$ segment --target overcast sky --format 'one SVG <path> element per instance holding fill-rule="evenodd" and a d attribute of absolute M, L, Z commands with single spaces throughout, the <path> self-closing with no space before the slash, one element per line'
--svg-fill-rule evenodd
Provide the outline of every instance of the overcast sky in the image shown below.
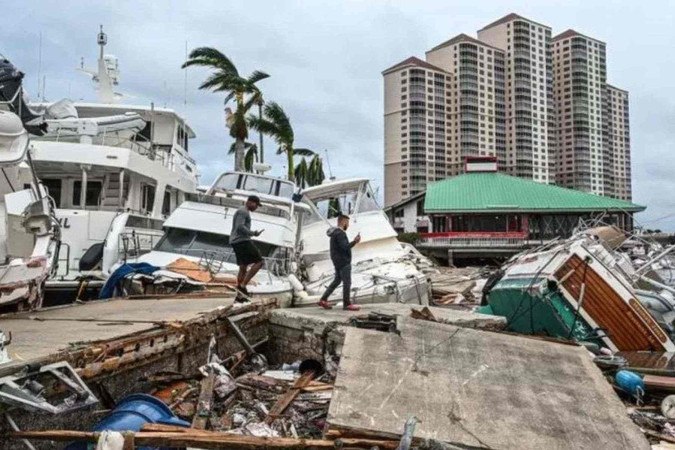
<path fill-rule="evenodd" d="M 675 52 L 674 5 L 668 2 L 602 1 L 401 1 L 282 1 L 223 0 L 157 1 L 72 1 L 62 2 L 2 0 L 3 20 L 0 29 L 0 52 L 26 73 L 25 86 L 35 96 L 38 83 L 40 37 L 42 33 L 42 73 L 46 78 L 46 100 L 54 101 L 64 98 L 92 100 L 96 98 L 89 79 L 75 70 L 83 56 L 87 66 L 95 66 L 97 55 L 96 34 L 101 23 L 109 37 L 106 52 L 118 56 L 122 73 L 119 90 L 131 96 L 126 102 L 172 107 L 185 116 L 197 134 L 190 150 L 200 166 L 203 185 L 211 182 L 218 173 L 232 167 L 232 158 L 225 155 L 232 141 L 225 129 L 221 95 L 196 90 L 208 71 L 197 68 L 188 70 L 187 105 L 184 96 L 184 72 L 179 68 L 185 58 L 185 47 L 215 46 L 231 58 L 243 74 L 259 69 L 272 76 L 259 84 L 266 98 L 280 103 L 291 117 L 295 130 L 297 146 L 328 152 L 331 170 L 336 177 L 365 176 L 381 186 L 383 169 L 383 89 L 381 71 L 413 54 L 424 59 L 424 51 L 461 32 L 475 36 L 476 30 L 512 11 L 552 27 L 554 35 L 569 28 L 607 42 L 608 82 L 630 92 L 634 202 L 649 206 L 637 219 L 647 227 L 675 230 Z M 274 156 L 275 174 L 283 173 L 284 159 Z M 266 139 L 266 156 L 275 150 L 272 143 Z"/>

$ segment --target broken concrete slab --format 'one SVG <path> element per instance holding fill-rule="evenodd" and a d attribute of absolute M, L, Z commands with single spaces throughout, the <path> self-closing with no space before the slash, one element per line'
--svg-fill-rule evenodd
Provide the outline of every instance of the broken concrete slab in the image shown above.
<path fill-rule="evenodd" d="M 317 307 L 279 309 L 271 312 L 270 319 L 270 324 L 296 328 L 311 329 L 320 332 L 328 325 L 347 325 L 352 318 L 375 313 L 385 314 L 397 316 L 403 321 L 408 320 L 412 308 L 419 309 L 423 307 L 414 305 L 397 303 L 384 303 L 382 304 L 371 304 L 362 306 L 361 311 L 346 311 L 340 308 L 335 308 L 328 310 Z M 438 322 L 465 327 L 493 330 L 503 330 L 506 326 L 506 319 L 503 317 L 437 307 L 429 307 Z"/>
<path fill-rule="evenodd" d="M 347 327 L 337 379 L 327 421 L 331 429 L 354 435 L 361 433 L 392 437 L 400 436 L 406 419 L 412 416 L 419 418 L 415 437 L 433 439 L 462 447 L 539 449 L 544 448 L 604 448 L 649 449 L 649 444 L 640 431 L 629 419 L 621 402 L 582 348 L 424 321 L 407 320 L 401 335 Z"/>
<path fill-rule="evenodd" d="M 398 327 L 403 327 L 406 322 L 418 320 L 410 318 L 411 308 L 419 309 L 423 306 L 395 303 L 363 305 L 361 311 L 353 312 L 336 308 L 329 310 L 317 307 L 277 309 L 270 312 L 270 337 L 268 345 L 272 363 L 292 362 L 291 358 L 299 356 L 303 358 L 323 359 L 326 352 L 339 355 L 344 337 L 344 329 L 348 326 L 351 319 L 371 313 L 387 314 L 396 316 Z M 433 314 L 439 322 L 466 327 L 493 330 L 503 330 L 506 326 L 506 318 L 443 308 L 429 307 Z"/>

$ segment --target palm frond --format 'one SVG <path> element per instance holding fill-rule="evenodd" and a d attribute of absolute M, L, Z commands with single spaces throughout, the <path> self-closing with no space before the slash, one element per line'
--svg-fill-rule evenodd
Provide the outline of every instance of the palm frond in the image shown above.
<path fill-rule="evenodd" d="M 220 69 L 226 72 L 232 73 L 233 75 L 240 76 L 233 62 L 228 57 L 218 50 L 212 47 L 200 47 L 192 50 L 187 61 L 182 65 L 182 69 L 193 65 L 206 66 Z"/>
<path fill-rule="evenodd" d="M 303 156 L 307 156 L 307 157 L 316 155 L 316 153 L 310 149 L 306 148 L 293 148 L 293 151 L 294 155 Z"/>
<path fill-rule="evenodd" d="M 274 138 L 278 131 L 276 127 L 276 124 L 264 118 L 261 118 L 250 113 L 247 117 L 247 122 L 248 126 L 254 130 L 267 135 Z"/>
<path fill-rule="evenodd" d="M 245 142 L 244 145 L 245 150 L 250 151 L 254 151 L 257 155 L 257 145 L 254 143 L 249 142 Z M 233 142 L 230 147 L 228 151 L 228 155 L 234 154 L 236 151 L 236 142 Z"/>
<path fill-rule="evenodd" d="M 252 86 L 253 85 L 259 81 L 270 77 L 270 75 L 266 73 L 261 71 L 256 70 L 247 78 L 248 84 L 249 82 Z"/>
<path fill-rule="evenodd" d="M 277 135 L 279 142 L 284 142 L 289 148 L 293 148 L 294 137 L 294 133 L 288 116 L 280 105 L 275 102 L 270 102 L 265 105 L 264 112 L 265 116 L 272 122 L 276 124 L 279 131 Z"/>

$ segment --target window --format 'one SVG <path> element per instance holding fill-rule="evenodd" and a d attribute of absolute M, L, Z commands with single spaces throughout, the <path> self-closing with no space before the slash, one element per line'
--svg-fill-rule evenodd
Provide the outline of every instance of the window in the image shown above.
<path fill-rule="evenodd" d="M 417 206 L 416 204 L 417 210 L 417 216 L 424 216 L 424 199 L 417 201 Z"/>
<path fill-rule="evenodd" d="M 48 190 L 48 195 L 52 197 L 57 208 L 61 206 L 61 197 L 62 179 L 42 179 L 42 184 Z M 78 204 L 79 202 L 79 196 L 78 198 Z"/>
<path fill-rule="evenodd" d="M 85 200 L 86 206 L 99 206 L 102 189 L 102 181 L 88 181 Z M 74 181 L 73 188 L 72 204 L 75 206 L 81 206 L 80 201 L 82 185 L 82 181 Z"/>
<path fill-rule="evenodd" d="M 141 196 L 141 210 L 147 211 L 151 211 L 153 207 L 155 194 L 155 186 L 150 185 L 146 184 L 142 184 Z"/>
<path fill-rule="evenodd" d="M 171 210 L 171 192 L 167 189 L 164 194 L 163 204 L 162 209 L 162 215 L 166 215 L 170 214 Z"/>

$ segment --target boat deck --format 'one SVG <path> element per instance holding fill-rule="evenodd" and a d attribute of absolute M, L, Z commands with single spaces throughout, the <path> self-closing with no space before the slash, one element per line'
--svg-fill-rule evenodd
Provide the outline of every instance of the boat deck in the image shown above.
<path fill-rule="evenodd" d="M 11 333 L 12 340 L 7 349 L 12 362 L 7 365 L 24 364 L 28 362 L 40 361 L 60 352 L 79 345 L 96 341 L 111 340 L 161 327 L 163 323 L 184 322 L 198 318 L 205 313 L 232 306 L 233 297 L 199 298 L 186 298 L 139 299 L 135 300 L 118 299 L 57 307 L 33 312 L 11 314 L 0 317 L 0 329 L 6 334 Z"/>

